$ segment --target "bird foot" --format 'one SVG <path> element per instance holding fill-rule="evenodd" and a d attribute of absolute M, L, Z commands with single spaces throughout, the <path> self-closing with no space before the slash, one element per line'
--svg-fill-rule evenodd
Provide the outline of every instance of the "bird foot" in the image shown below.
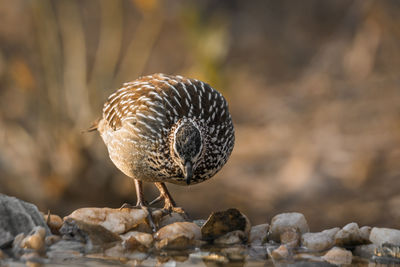
<path fill-rule="evenodd" d="M 124 203 L 119 209 L 121 210 L 125 208 L 132 209 L 141 209 L 147 212 L 147 218 L 148 224 L 150 227 L 153 233 L 157 232 L 157 228 L 155 224 L 153 219 L 152 214 L 151 208 L 142 203 L 138 203 L 135 206 L 128 203 Z"/>

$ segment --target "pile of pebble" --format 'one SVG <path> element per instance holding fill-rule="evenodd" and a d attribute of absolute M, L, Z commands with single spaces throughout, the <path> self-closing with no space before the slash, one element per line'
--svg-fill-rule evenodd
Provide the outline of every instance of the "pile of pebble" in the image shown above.
<path fill-rule="evenodd" d="M 159 209 L 153 209 L 152 214 L 159 230 L 153 234 L 147 223 L 147 211 L 136 209 L 86 208 L 79 209 L 62 219 L 56 215 L 42 215 L 34 205 L 0 194 L 0 265 L 15 262 L 24 262 L 28 264 L 65 263 L 81 263 L 83 259 L 100 261 L 103 265 L 119 263 L 133 264 L 144 263 L 151 265 L 162 262 L 179 261 L 195 266 L 198 261 L 225 264 L 232 262 L 267 262 L 280 263 L 307 262 L 323 266 L 377 262 L 389 264 L 400 264 L 400 230 L 365 226 L 360 227 L 355 223 L 350 223 L 341 228 L 338 227 L 315 233 L 311 233 L 304 215 L 295 212 L 278 214 L 269 223 L 252 226 L 246 216 L 236 209 L 232 209 L 212 213 L 207 220 L 189 221 L 184 212 L 174 212 L 168 215 Z"/>

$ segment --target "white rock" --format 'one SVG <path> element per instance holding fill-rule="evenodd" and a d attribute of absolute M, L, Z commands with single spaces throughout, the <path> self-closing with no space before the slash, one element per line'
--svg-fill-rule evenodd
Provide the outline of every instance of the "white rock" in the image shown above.
<path fill-rule="evenodd" d="M 315 251 L 321 251 L 326 250 L 333 247 L 335 243 L 334 238 L 336 234 L 336 233 L 341 229 L 337 227 L 331 229 L 325 230 L 321 232 L 313 233 L 305 233 L 303 234 L 301 239 L 302 245 L 310 250 Z"/>
<path fill-rule="evenodd" d="M 182 249 L 193 245 L 195 240 L 200 240 L 202 236 L 201 235 L 201 230 L 199 226 L 194 223 L 188 222 L 177 222 L 163 227 L 159 231 L 154 234 L 154 238 L 157 240 L 156 247 L 160 249 L 162 248 L 175 249 Z"/>
<path fill-rule="evenodd" d="M 129 232 L 119 236 L 123 239 L 123 246 L 128 249 L 134 249 L 139 247 L 143 247 L 150 248 L 153 242 L 153 237 L 151 234 L 147 233 L 139 232 L 135 231 L 131 231 Z"/>
<path fill-rule="evenodd" d="M 369 238 L 371 242 L 379 246 L 385 243 L 394 244 L 392 245 L 400 246 L 400 230 L 393 229 L 387 228 L 381 228 L 373 227 L 371 231 L 370 236 Z"/>
<path fill-rule="evenodd" d="M 349 251 L 341 248 L 335 247 L 334 247 L 328 251 L 322 258 L 326 261 L 332 264 L 338 265 L 351 264 L 352 260 L 352 253 Z"/>
<path fill-rule="evenodd" d="M 309 227 L 305 218 L 303 214 L 294 212 L 292 213 L 285 213 L 279 214 L 274 217 L 271 222 L 270 233 L 270 239 L 271 239 L 277 242 L 280 242 L 280 235 L 288 229 L 291 228 L 296 228 L 302 234 L 308 232 L 309 232 Z"/>
<path fill-rule="evenodd" d="M 141 209 L 130 209 L 126 208 L 122 209 L 100 208 L 82 208 L 77 210 L 76 210 L 66 217 L 65 216 L 64 221 L 69 218 L 85 222 L 85 223 L 101 225 L 102 226 L 113 233 L 120 234 L 124 233 L 132 229 L 138 225 L 144 222 L 147 216 L 147 212 Z"/>
<path fill-rule="evenodd" d="M 246 240 L 246 236 L 244 232 L 240 230 L 236 230 L 225 234 L 226 235 L 221 236 L 214 240 L 214 244 L 223 245 L 232 245 L 242 243 Z"/>
<path fill-rule="evenodd" d="M 266 242 L 267 240 L 269 228 L 269 224 L 262 224 L 254 226 L 250 229 L 249 242 L 250 243 L 253 245 L 260 245 Z"/>

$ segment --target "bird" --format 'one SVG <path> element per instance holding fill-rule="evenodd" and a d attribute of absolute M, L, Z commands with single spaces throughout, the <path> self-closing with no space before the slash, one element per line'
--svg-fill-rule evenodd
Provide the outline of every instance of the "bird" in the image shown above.
<path fill-rule="evenodd" d="M 110 95 L 104 105 L 102 117 L 89 129 L 99 132 L 107 148 L 111 160 L 119 170 L 134 180 L 137 199 L 136 207 L 147 208 L 148 204 L 144 199 L 143 188 L 143 182 L 154 183 L 161 195 L 149 204 L 164 200 L 164 210 L 170 211 L 178 207 L 164 183 L 170 183 L 180 185 L 194 185 L 205 181 L 213 177 L 225 164 L 233 151 L 235 140 L 235 132 L 227 101 L 222 94 L 206 83 L 196 79 L 186 78 L 179 75 L 168 75 L 160 73 L 143 76 L 131 82 L 124 83 L 122 87 Z"/>

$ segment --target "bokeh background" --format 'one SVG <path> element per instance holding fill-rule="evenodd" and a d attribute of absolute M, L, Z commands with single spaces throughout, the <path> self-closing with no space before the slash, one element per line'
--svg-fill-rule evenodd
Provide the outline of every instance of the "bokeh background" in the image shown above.
<path fill-rule="evenodd" d="M 123 82 L 133 80 L 142 75 L 158 72 L 182 75 L 204 80 L 222 92 L 228 100 L 236 128 L 236 145 L 230 160 L 220 173 L 207 182 L 191 187 L 169 186 L 177 202 L 194 218 L 204 218 L 212 211 L 235 207 L 246 213 L 254 224 L 267 222 L 277 213 L 295 211 L 304 212 L 313 231 L 354 221 L 362 225 L 400 227 L 400 4 L 398 0 L 332 0 L 328 1 L 310 0 L 299 1 L 281 0 L 224 1 L 90 0 L 0 0 L 0 192 L 18 197 L 36 204 L 44 212 L 49 210 L 62 216 L 79 207 L 96 206 L 120 207 L 123 202 L 136 203 L 133 182 L 115 168 L 98 133 L 83 133 L 100 114 L 104 100 Z M 145 185 L 147 199 L 157 197 L 156 189 L 151 185 Z"/>

